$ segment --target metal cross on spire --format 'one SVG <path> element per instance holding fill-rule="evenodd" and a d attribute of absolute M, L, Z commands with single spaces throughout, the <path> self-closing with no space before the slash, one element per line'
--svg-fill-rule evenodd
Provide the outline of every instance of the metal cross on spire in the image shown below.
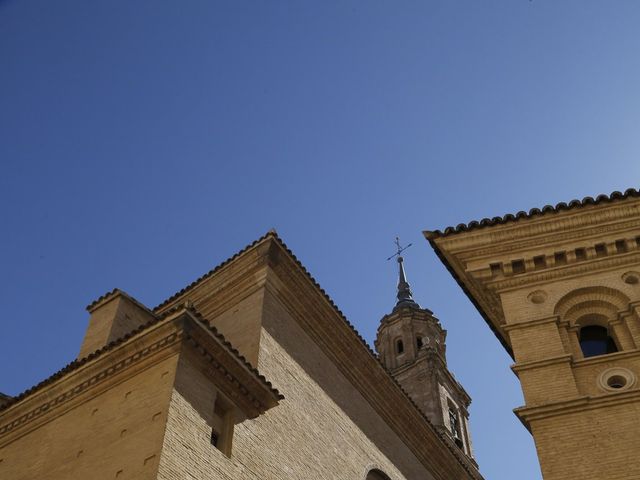
<path fill-rule="evenodd" d="M 395 253 L 386 260 L 390 260 L 393 258 L 397 256 L 398 258 L 399 263 L 403 260 L 400 260 L 402 252 L 412 246 L 412 243 L 410 243 L 404 247 L 401 246 L 398 236 L 396 236 L 395 242 L 397 249 L 396 253 Z"/>
<path fill-rule="evenodd" d="M 397 251 L 386 260 L 390 260 L 397 256 L 399 268 L 399 274 L 397 298 L 396 308 L 403 306 L 409 306 L 415 308 L 419 308 L 419 305 L 413 300 L 410 286 L 406 278 L 406 275 L 404 270 L 402 252 L 411 246 L 412 246 L 412 242 L 402 248 L 398 237 L 396 237 L 395 242 Z"/>

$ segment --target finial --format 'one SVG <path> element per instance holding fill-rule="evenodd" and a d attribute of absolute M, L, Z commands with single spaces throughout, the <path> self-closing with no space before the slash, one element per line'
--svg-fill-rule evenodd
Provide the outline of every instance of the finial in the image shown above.
<path fill-rule="evenodd" d="M 413 300 L 410 286 L 406 278 L 406 275 L 404 270 L 402 252 L 412 246 L 412 242 L 402 248 L 398 237 L 396 237 L 395 242 L 397 251 L 386 260 L 390 260 L 396 256 L 399 267 L 399 276 L 397 298 L 396 308 L 403 306 L 407 306 L 415 308 L 419 308 L 419 305 Z"/>

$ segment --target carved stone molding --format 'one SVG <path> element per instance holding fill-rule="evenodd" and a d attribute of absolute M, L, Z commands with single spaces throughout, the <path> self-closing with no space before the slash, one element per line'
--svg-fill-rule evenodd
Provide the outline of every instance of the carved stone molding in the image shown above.
<path fill-rule="evenodd" d="M 63 392 L 57 395 L 52 399 L 41 403 L 36 407 L 14 419 L 10 422 L 0 426 L 0 435 L 6 434 L 17 428 L 50 412 L 78 396 L 108 380 L 112 377 L 137 364 L 161 350 L 171 346 L 181 341 L 181 336 L 177 331 L 172 333 L 124 358 L 103 368 L 86 379 L 68 388 Z"/>
<path fill-rule="evenodd" d="M 636 251 L 617 256 L 594 260 L 575 263 L 560 267 L 552 268 L 545 270 L 526 273 L 504 279 L 489 280 L 485 282 L 487 288 L 494 291 L 499 292 L 511 290 L 525 286 L 535 286 L 554 281 L 563 278 L 570 278 L 592 273 L 616 269 L 623 265 L 636 266 L 640 263 L 640 251 Z"/>
<path fill-rule="evenodd" d="M 533 237 L 525 236 L 516 240 L 506 241 L 500 244 L 490 244 L 485 247 L 466 249 L 460 252 L 459 256 L 462 260 L 498 257 L 523 251 L 553 249 L 553 245 L 579 242 L 581 240 L 609 236 L 617 232 L 624 232 L 625 237 L 629 230 L 637 229 L 640 235 L 640 220 L 636 218 L 628 221 L 613 224 L 601 225 L 595 225 L 588 229 L 583 229 L 576 231 L 559 230 L 553 234 L 545 234 L 543 239 Z"/>
<path fill-rule="evenodd" d="M 0 413 L 0 420 L 10 420 L 0 426 L 0 438 L 4 440 L 5 436 L 46 415 L 52 418 L 66 410 L 61 406 L 70 405 L 84 394 L 100 392 L 109 387 L 117 376 L 121 382 L 123 375 L 132 376 L 149 365 L 181 352 L 186 347 L 195 351 L 212 367 L 208 371 L 218 388 L 236 403 L 238 407 L 249 418 L 253 418 L 276 405 L 283 396 L 253 367 L 212 327 L 193 308 L 181 307 L 169 311 L 165 317 L 158 318 L 146 326 L 65 369 L 45 381 L 42 386 L 24 394 Z"/>

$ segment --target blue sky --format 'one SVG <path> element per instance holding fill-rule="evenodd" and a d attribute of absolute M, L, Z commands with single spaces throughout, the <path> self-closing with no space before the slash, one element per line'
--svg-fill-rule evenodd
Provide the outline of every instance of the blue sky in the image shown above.
<path fill-rule="evenodd" d="M 393 307 L 397 265 L 385 259 L 394 252 L 394 236 L 414 244 L 404 258 L 416 301 L 433 310 L 448 331 L 448 364 L 473 397 L 471 427 L 477 457 L 486 479 L 541 479 L 532 439 L 510 410 L 524 403 L 508 356 L 423 239 L 421 231 L 639 185 L 640 170 L 640 46 L 638 2 L 550 1 L 283 2 L 0 0 L 0 206 L 1 212 L 0 297 L 4 310 L 0 340 L 0 391 L 15 395 L 59 369 L 75 357 L 88 319 L 84 305 L 116 285 L 152 307 L 273 227 L 371 344 L 379 319 Z"/>

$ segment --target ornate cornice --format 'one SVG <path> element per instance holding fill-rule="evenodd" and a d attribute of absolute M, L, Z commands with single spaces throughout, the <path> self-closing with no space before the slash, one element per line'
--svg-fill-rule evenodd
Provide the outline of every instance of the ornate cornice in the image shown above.
<path fill-rule="evenodd" d="M 0 413 L 0 445 L 32 429 L 26 427 L 33 422 L 35 427 L 41 423 L 57 417 L 80 402 L 99 394 L 118 381 L 134 376 L 142 370 L 171 356 L 179 354 L 185 347 L 198 353 L 211 367 L 208 371 L 214 382 L 243 412 L 249 418 L 253 418 L 277 404 L 282 397 L 263 376 L 258 373 L 232 346 L 190 306 L 174 310 L 142 327 L 135 332 L 70 365 L 35 388 L 18 397 Z"/>
<path fill-rule="evenodd" d="M 623 209 L 630 205 L 634 205 L 634 198 L 640 196 L 640 191 L 631 188 L 622 193 L 617 191 L 607 195 L 600 195 L 595 199 L 586 196 L 583 200 L 573 200 L 568 203 L 561 202 L 554 206 L 547 205 L 541 209 L 535 208 L 527 212 L 522 211 L 515 214 L 508 214 L 501 217 L 485 218 L 480 221 L 473 221 L 468 224 L 460 224 L 455 227 L 447 227 L 443 231 L 437 230 L 423 232 L 428 239 L 445 238 L 454 238 L 461 233 L 467 233 L 466 238 L 473 238 L 471 234 L 479 231 L 486 230 L 488 226 L 492 232 L 499 232 L 507 230 L 512 226 L 524 223 L 535 226 L 538 221 L 561 219 L 577 215 L 585 211 L 589 211 L 596 207 L 602 212 L 607 212 L 609 208 L 613 209 L 621 205 Z"/>
<path fill-rule="evenodd" d="M 598 356 L 582 358 L 573 360 L 572 365 L 573 368 L 578 369 L 589 367 L 594 365 L 614 363 L 620 360 L 623 360 L 635 357 L 640 357 L 640 349 L 635 349 L 631 350 L 626 350 Z"/>
<path fill-rule="evenodd" d="M 570 400 L 566 400 L 533 407 L 520 407 L 514 410 L 515 415 L 529 428 L 531 422 L 535 421 L 578 412 L 612 406 L 617 406 L 632 403 L 637 403 L 640 399 L 640 389 L 626 391 L 613 393 L 607 393 L 597 396 L 584 396 Z"/>
<path fill-rule="evenodd" d="M 205 320 L 198 316 L 190 321 L 185 321 L 183 326 L 185 342 L 199 355 L 202 362 L 208 366 L 207 371 L 216 385 L 227 397 L 231 399 L 247 418 L 255 418 L 269 409 L 276 406 L 283 396 L 253 367 L 218 333 L 216 329 L 208 324 Z"/>
<path fill-rule="evenodd" d="M 441 332 L 446 333 L 437 317 L 433 313 L 431 310 L 422 308 L 417 309 L 410 307 L 401 307 L 395 310 L 391 313 L 383 316 L 377 329 L 378 334 L 383 329 L 394 324 L 407 319 L 414 321 L 418 321 L 428 323 L 433 325 Z"/>
<path fill-rule="evenodd" d="M 540 368 L 565 363 L 571 363 L 572 359 L 572 354 L 564 354 L 559 356 L 558 356 L 541 360 L 525 362 L 520 362 L 515 364 L 511 366 L 512 371 L 517 375 L 523 371 Z"/>
<path fill-rule="evenodd" d="M 500 292 L 521 288 L 525 286 L 530 287 L 564 278 L 573 278 L 592 273 L 613 270 L 625 265 L 632 266 L 637 266 L 640 262 L 640 251 L 634 251 L 609 257 L 589 259 L 581 262 L 574 263 L 561 267 L 549 268 L 545 270 L 530 272 L 503 279 L 485 281 L 486 288 Z"/>
<path fill-rule="evenodd" d="M 640 193 L 614 195 L 611 199 L 585 203 L 579 208 L 549 210 L 529 216 L 524 215 L 507 221 L 486 222 L 483 229 L 477 225 L 444 232 L 425 232 L 426 237 L 439 257 L 487 322 L 508 352 L 513 356 L 504 328 L 505 320 L 500 297 L 501 293 L 523 288 L 532 288 L 543 284 L 623 267 L 627 265 L 638 266 L 640 260 Z M 561 256 L 557 264 L 555 254 L 559 252 Z"/>
<path fill-rule="evenodd" d="M 170 328 L 160 332 L 156 329 L 144 336 L 144 344 L 131 340 L 116 347 L 98 352 L 75 370 L 58 372 L 46 386 L 32 393 L 22 396 L 5 408 L 0 414 L 0 445 L 13 439 L 12 433 L 21 434 L 26 432 L 18 432 L 33 422 L 39 420 L 48 421 L 58 416 L 76 404 L 79 397 L 98 393 L 112 385 L 114 377 L 125 375 L 127 377 L 139 372 L 141 366 L 164 359 L 162 352 L 175 353 L 175 346 L 180 344 L 182 339 L 180 331 Z"/>
<path fill-rule="evenodd" d="M 617 232 L 628 231 L 636 228 L 640 229 L 640 219 L 633 219 L 628 221 L 611 224 L 599 225 L 594 225 L 584 228 L 572 230 L 565 230 L 561 229 L 551 234 L 544 234 L 536 236 L 527 236 L 517 239 L 505 240 L 501 243 L 492 243 L 483 247 L 468 248 L 460 251 L 458 255 L 460 259 L 465 260 L 473 259 L 478 260 L 484 258 L 493 258 L 524 251 L 533 250 L 539 250 L 552 249 L 554 244 L 573 243 L 579 239 L 583 241 L 608 235 L 612 235 Z"/>
<path fill-rule="evenodd" d="M 509 332 L 515 330 L 532 327 L 549 323 L 553 323 L 558 324 L 560 321 L 559 316 L 555 315 L 552 315 L 520 322 L 511 324 L 504 325 L 503 327 L 504 331 Z"/>

